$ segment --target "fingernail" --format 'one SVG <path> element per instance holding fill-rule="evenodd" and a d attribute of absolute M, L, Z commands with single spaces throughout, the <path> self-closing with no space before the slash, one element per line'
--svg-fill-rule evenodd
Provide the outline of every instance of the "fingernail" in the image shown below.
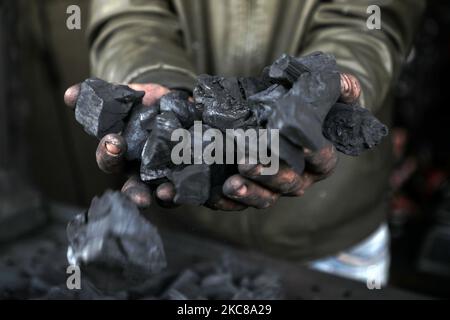
<path fill-rule="evenodd" d="M 75 108 L 77 99 L 80 91 L 80 85 L 78 84 L 68 88 L 65 92 L 64 96 L 64 100 L 65 104 L 71 108 Z"/>
<path fill-rule="evenodd" d="M 151 200 L 150 191 L 143 188 L 135 187 L 130 187 L 123 190 L 122 191 L 123 195 L 124 194 L 134 203 L 140 208 L 148 208 L 151 204 Z"/>
<path fill-rule="evenodd" d="M 361 87 L 359 82 L 357 78 L 352 75 L 344 73 L 342 73 L 340 78 L 341 84 L 341 95 L 340 100 L 346 103 L 352 103 L 357 101 L 361 94 Z"/>
<path fill-rule="evenodd" d="M 245 196 L 245 195 L 247 192 L 247 187 L 244 183 L 243 185 L 236 189 L 234 193 L 237 196 Z"/>
<path fill-rule="evenodd" d="M 121 150 L 118 146 L 112 143 L 107 141 L 106 143 L 105 141 L 105 147 L 108 153 L 115 156 L 120 154 Z"/>
<path fill-rule="evenodd" d="M 160 200 L 165 201 L 172 201 L 175 196 L 175 190 L 171 187 L 160 185 L 157 189 L 157 196 Z"/>

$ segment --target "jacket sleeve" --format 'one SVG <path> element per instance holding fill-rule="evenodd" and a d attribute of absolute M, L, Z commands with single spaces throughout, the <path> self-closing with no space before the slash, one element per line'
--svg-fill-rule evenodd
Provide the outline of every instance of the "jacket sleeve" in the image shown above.
<path fill-rule="evenodd" d="M 90 17 L 87 32 L 91 55 L 91 66 L 93 75 L 112 82 L 126 83 L 137 82 L 154 82 L 170 87 L 191 90 L 195 82 L 195 73 L 184 44 L 179 22 L 169 0 L 93 0 L 91 4 Z"/>
<path fill-rule="evenodd" d="M 376 112 L 381 106 L 398 75 L 401 67 L 409 52 L 415 30 L 420 20 L 425 7 L 425 0 L 333 0 L 320 4 L 311 19 L 306 33 L 305 44 L 301 50 L 301 55 L 315 51 L 329 52 L 336 56 L 341 71 L 352 73 L 361 81 L 362 89 L 361 104 Z M 371 14 L 367 12 L 370 5 L 377 5 L 381 10 L 381 30 L 368 30 L 367 21 Z"/>

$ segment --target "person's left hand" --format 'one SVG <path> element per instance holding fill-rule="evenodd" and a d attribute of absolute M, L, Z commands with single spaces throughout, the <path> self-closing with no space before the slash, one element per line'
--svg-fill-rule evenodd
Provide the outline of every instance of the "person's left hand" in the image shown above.
<path fill-rule="evenodd" d="M 337 155 L 334 146 L 330 145 L 315 153 L 307 151 L 305 155 L 306 164 L 305 171 L 300 175 L 285 163 L 280 163 L 280 167 L 278 173 L 274 175 L 261 175 L 262 165 L 238 165 L 239 173 L 228 178 L 225 182 L 222 189 L 222 194 L 213 195 L 207 205 L 208 207 L 219 210 L 230 211 L 242 210 L 248 207 L 252 207 L 260 209 L 268 208 L 276 203 L 280 196 L 300 197 L 306 192 L 304 191 L 315 183 L 331 175 L 337 163 Z"/>

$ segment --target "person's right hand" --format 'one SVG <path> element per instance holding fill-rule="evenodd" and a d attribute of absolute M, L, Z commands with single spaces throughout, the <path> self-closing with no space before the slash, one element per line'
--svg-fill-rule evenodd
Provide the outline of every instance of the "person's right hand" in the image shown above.
<path fill-rule="evenodd" d="M 121 135 L 117 134 L 108 134 L 101 139 L 97 147 L 96 156 L 97 163 L 100 169 L 106 173 L 119 173 L 124 171 L 125 164 L 125 154 L 127 150 L 127 146 L 125 141 Z M 123 186 L 122 191 L 126 195 L 141 208 L 146 208 L 150 206 L 152 199 L 152 193 L 147 184 L 141 181 L 139 177 L 139 168 L 136 172 L 131 174 L 129 178 Z M 135 90 L 146 92 L 141 103 L 150 109 L 163 95 L 167 94 L 170 90 L 163 86 L 156 84 L 148 83 L 150 84 L 130 84 L 129 87 Z M 165 203 L 167 199 L 173 199 L 175 192 L 173 185 L 169 183 L 163 183 L 157 188 L 156 197 L 160 199 L 161 203 Z M 80 83 L 67 89 L 64 96 L 65 104 L 74 109 L 79 93 Z"/>

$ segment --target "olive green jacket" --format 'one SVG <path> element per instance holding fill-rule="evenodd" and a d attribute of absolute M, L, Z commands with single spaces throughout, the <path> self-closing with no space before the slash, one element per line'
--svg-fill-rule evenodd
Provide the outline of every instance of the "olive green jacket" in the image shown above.
<path fill-rule="evenodd" d="M 425 5 L 425 0 L 242 0 L 93 0 L 88 32 L 93 73 L 97 76 L 114 82 L 155 82 L 174 88 L 193 89 L 196 74 L 205 73 L 227 75 L 255 75 L 283 53 L 301 55 L 318 50 L 334 54 L 342 71 L 353 73 L 361 81 L 363 89 L 361 103 L 374 112 L 385 122 L 389 121 L 390 108 L 386 98 L 409 51 L 415 29 Z M 312 187 L 303 198 L 283 198 L 272 208 L 264 210 L 249 209 L 240 213 L 213 212 L 205 208 L 183 208 L 181 212 L 173 214 L 198 231 L 275 255 L 298 260 L 310 259 L 337 252 L 363 239 L 381 223 L 387 211 L 388 179 L 390 167 L 390 144 L 386 141 L 376 149 L 357 158 L 341 156 L 335 175 Z M 369 5 L 378 5 L 381 9 L 381 30 L 370 30 L 367 26 Z"/>

